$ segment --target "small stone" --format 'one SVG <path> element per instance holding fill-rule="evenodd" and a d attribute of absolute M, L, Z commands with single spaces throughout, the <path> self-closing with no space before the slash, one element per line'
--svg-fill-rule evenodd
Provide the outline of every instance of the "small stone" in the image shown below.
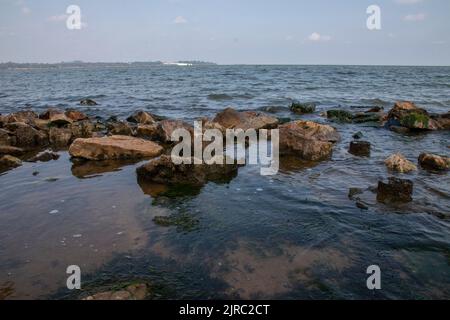
<path fill-rule="evenodd" d="M 52 160 L 58 160 L 60 156 L 56 153 L 54 152 L 46 151 L 41 153 L 40 153 L 37 155 L 28 160 L 30 162 L 48 162 Z"/>
<path fill-rule="evenodd" d="M 98 105 L 97 102 L 91 99 L 84 99 L 80 101 L 80 105 L 87 106 L 94 106 Z"/>
<path fill-rule="evenodd" d="M 371 145 L 369 142 L 365 141 L 352 141 L 350 144 L 349 152 L 354 155 L 358 156 L 362 156 L 365 157 L 370 156 L 371 149 Z"/>
<path fill-rule="evenodd" d="M 363 190 L 359 188 L 350 188 L 349 190 L 348 197 L 351 199 L 353 199 L 355 195 L 362 194 L 363 192 Z"/>
<path fill-rule="evenodd" d="M 14 168 L 18 167 L 22 165 L 22 161 L 19 159 L 13 156 L 9 155 L 5 155 L 0 158 L 0 168 Z"/>
<path fill-rule="evenodd" d="M 358 132 L 353 135 L 353 138 L 357 140 L 362 139 L 363 135 L 364 134 L 360 131 Z"/>
<path fill-rule="evenodd" d="M 290 110 L 295 113 L 300 114 L 304 114 L 311 113 L 315 112 L 316 109 L 316 105 L 313 103 L 307 103 L 293 102 L 290 107 Z"/>

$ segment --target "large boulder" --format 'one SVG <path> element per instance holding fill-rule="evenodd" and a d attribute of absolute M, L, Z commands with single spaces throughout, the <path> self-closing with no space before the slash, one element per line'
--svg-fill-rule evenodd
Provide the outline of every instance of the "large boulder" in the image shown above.
<path fill-rule="evenodd" d="M 153 124 L 156 122 L 154 118 L 151 114 L 144 111 L 138 111 L 131 116 L 127 118 L 127 121 L 130 122 L 138 124 L 148 125 Z"/>
<path fill-rule="evenodd" d="M 279 126 L 279 133 L 280 141 L 279 145 L 281 154 L 292 154 L 298 156 L 302 159 L 307 160 L 316 161 L 328 159 L 331 157 L 333 144 L 339 140 L 340 136 L 336 129 L 330 126 L 320 124 L 310 121 L 296 121 Z"/>
<path fill-rule="evenodd" d="M 449 170 L 450 168 L 450 157 L 442 156 L 426 153 L 422 153 L 419 157 L 418 161 L 421 166 L 425 169 L 427 169 L 437 171 L 442 171 Z"/>
<path fill-rule="evenodd" d="M 163 148 L 159 145 L 153 142 L 137 138 L 126 136 L 110 136 L 108 137 L 83 139 L 81 138 L 75 140 L 69 148 L 69 152 L 72 157 L 79 158 L 83 158 L 89 160 L 104 160 L 127 159 L 149 158 L 158 156 L 163 152 Z"/>
<path fill-rule="evenodd" d="M 417 167 L 410 161 L 405 158 L 402 154 L 398 153 L 392 155 L 388 158 L 385 161 L 385 165 L 386 165 L 388 169 L 402 173 L 406 173 L 417 170 Z"/>
<path fill-rule="evenodd" d="M 230 128 L 247 130 L 252 128 L 257 130 L 260 129 L 272 129 L 277 127 L 279 122 L 277 118 L 263 114 L 263 113 L 251 111 L 239 112 L 232 108 L 228 108 L 223 111 L 217 114 L 213 121 L 228 129 Z"/>
<path fill-rule="evenodd" d="M 408 101 L 395 102 L 396 103 L 392 109 L 388 112 L 386 126 L 389 128 L 393 126 L 396 127 L 400 126 L 412 130 L 437 130 L 439 127 L 435 120 L 432 119 L 426 110 L 418 107 L 413 103 Z"/>
<path fill-rule="evenodd" d="M 152 160 L 137 169 L 138 178 L 146 181 L 150 181 L 166 185 L 187 185 L 195 187 L 201 187 L 209 181 L 213 181 L 220 182 L 229 181 L 237 175 L 238 165 L 234 164 L 214 164 L 210 165 L 204 164 L 176 164 L 172 161 L 172 157 L 168 155 L 162 155 L 161 157 Z"/>

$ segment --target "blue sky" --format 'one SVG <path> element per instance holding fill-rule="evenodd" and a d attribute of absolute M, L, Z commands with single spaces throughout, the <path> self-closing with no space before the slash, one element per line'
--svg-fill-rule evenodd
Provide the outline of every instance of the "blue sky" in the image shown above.
<path fill-rule="evenodd" d="M 450 0 L 310 0 L 129 0 L 0 0 L 0 62 L 54 62 L 78 60 L 89 61 L 152 61 L 203 60 L 226 64 L 383 64 L 416 65 L 450 65 Z M 70 5 L 77 5 L 82 9 L 82 30 L 67 30 L 65 10 Z M 367 7 L 373 3 L 381 7 L 381 30 L 371 31 L 366 28 Z"/>

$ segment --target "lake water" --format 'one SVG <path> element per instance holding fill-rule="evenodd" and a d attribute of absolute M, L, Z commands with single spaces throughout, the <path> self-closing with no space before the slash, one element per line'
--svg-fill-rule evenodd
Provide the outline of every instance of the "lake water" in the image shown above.
<path fill-rule="evenodd" d="M 450 133 L 446 131 L 409 135 L 401 135 L 370 125 L 329 123 L 320 113 L 337 106 L 355 111 L 370 106 L 384 106 L 386 111 L 398 100 L 410 100 L 432 112 L 450 111 L 450 67 L 257 66 L 227 66 L 107 68 L 0 70 L 0 114 L 30 108 L 39 112 L 51 106 L 77 108 L 93 116 L 125 118 L 137 109 L 147 110 L 158 115 L 190 121 L 201 116 L 212 116 L 229 105 L 240 110 L 268 110 L 278 117 L 302 118 L 332 124 L 343 138 L 334 148 L 332 160 L 316 164 L 302 163 L 294 159 L 284 159 L 279 174 L 269 177 L 260 176 L 258 167 L 245 165 L 231 182 L 222 184 L 210 183 L 200 190 L 187 195 L 154 197 L 155 186 L 138 183 L 135 170 L 139 163 L 81 166 L 71 161 L 66 151 L 60 151 L 60 160 L 45 163 L 26 163 L 21 167 L 0 175 L 0 298 L 74 298 L 95 290 L 122 282 L 138 280 L 152 284 L 155 299 L 253 298 L 324 299 L 450 298 L 450 177 L 448 173 L 434 174 L 420 169 L 410 174 L 400 175 L 388 172 L 383 162 L 391 153 L 400 152 L 414 163 L 422 151 L 450 155 Z M 393 206 L 377 203 L 372 189 L 379 181 L 393 175 L 411 179 L 414 183 L 413 203 Z M 353 134 L 360 130 L 372 145 L 371 158 L 356 157 L 346 152 Z M 87 291 L 73 293 L 65 289 L 67 265 L 80 265 L 83 274 L 82 285 Z M 293 99 L 318 103 L 317 113 L 301 117 L 290 113 L 288 107 Z M 366 268 L 371 265 L 379 265 L 382 272 L 382 291 L 369 291 L 366 286 Z M 360 210 L 347 195 L 350 187 L 364 188 L 366 192 L 361 196 L 368 205 L 368 210 Z M 164 227 L 152 222 L 155 216 L 173 216 L 184 222 L 178 226 Z M 79 106 L 78 102 L 88 96 L 100 104 L 94 107 Z"/>

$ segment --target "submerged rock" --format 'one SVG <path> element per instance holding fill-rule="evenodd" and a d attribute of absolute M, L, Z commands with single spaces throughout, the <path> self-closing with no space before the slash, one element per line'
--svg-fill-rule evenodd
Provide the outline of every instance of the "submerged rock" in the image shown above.
<path fill-rule="evenodd" d="M 274 117 L 266 115 L 262 113 L 256 112 L 251 111 L 239 112 L 232 108 L 228 108 L 223 111 L 217 114 L 213 121 L 218 123 L 222 126 L 227 129 L 233 128 L 246 130 L 252 128 L 256 130 L 261 129 L 272 129 L 278 127 L 278 119 Z"/>
<path fill-rule="evenodd" d="M 350 153 L 357 156 L 367 157 L 370 156 L 371 150 L 371 146 L 370 142 L 364 141 L 352 141 L 350 144 L 349 149 L 349 153 Z"/>
<path fill-rule="evenodd" d="M 99 104 L 95 101 L 91 99 L 84 99 L 80 101 L 80 105 L 87 106 L 95 106 Z"/>
<path fill-rule="evenodd" d="M 362 139 L 363 137 L 363 133 L 359 131 L 360 132 L 355 133 L 352 137 L 357 140 Z"/>
<path fill-rule="evenodd" d="M 388 158 L 385 160 L 385 164 L 390 170 L 395 171 L 402 173 L 406 173 L 417 170 L 417 167 L 410 161 L 405 158 L 402 154 L 398 153 L 393 155 L 392 155 Z"/>
<path fill-rule="evenodd" d="M 209 181 L 224 182 L 229 181 L 237 175 L 238 169 L 238 165 L 234 164 L 230 165 L 226 164 L 214 164 L 210 165 L 204 164 L 175 164 L 172 160 L 171 156 L 163 155 L 161 157 L 152 160 L 137 169 L 138 178 L 167 185 L 188 185 L 194 187 L 200 187 L 204 185 Z"/>
<path fill-rule="evenodd" d="M 377 190 L 377 201 L 384 203 L 409 202 L 413 201 L 412 200 L 413 188 L 413 183 L 411 180 L 401 179 L 393 177 L 388 178 L 388 183 L 385 183 L 382 181 L 379 182 Z"/>
<path fill-rule="evenodd" d="M 146 125 L 153 124 L 156 122 L 153 116 L 150 114 L 144 111 L 138 111 L 131 116 L 127 118 L 127 121 L 133 123 Z"/>
<path fill-rule="evenodd" d="M 351 112 L 343 110 L 328 110 L 326 114 L 328 119 L 330 119 L 335 120 L 341 122 L 345 122 L 349 123 L 352 122 L 353 116 L 353 115 Z"/>
<path fill-rule="evenodd" d="M 9 169 L 18 167 L 22 165 L 22 161 L 19 159 L 13 156 L 9 155 L 5 155 L 0 158 L 0 169 Z"/>
<path fill-rule="evenodd" d="M 314 113 L 316 109 L 316 104 L 314 103 L 307 103 L 293 102 L 290 107 L 290 110 L 295 113 L 299 114 L 303 114 Z"/>
<path fill-rule="evenodd" d="M 87 297 L 82 300 L 101 300 L 105 301 L 110 300 L 144 300 L 149 293 L 148 286 L 145 284 L 133 284 L 121 290 L 117 291 L 107 291 L 98 293 Z"/>
<path fill-rule="evenodd" d="M 138 138 L 117 135 L 119 136 L 114 136 L 98 138 L 89 138 L 85 139 L 81 138 L 75 140 L 69 148 L 69 152 L 72 157 L 88 159 L 89 160 L 105 160 L 124 159 L 149 158 L 158 156 L 163 152 L 163 148 L 156 143 Z"/>
<path fill-rule="evenodd" d="M 281 154 L 290 154 L 298 156 L 302 159 L 306 160 L 317 161 L 328 159 L 331 157 L 333 144 L 339 140 L 340 136 L 336 129 L 330 126 L 320 124 L 310 121 L 295 121 L 280 126 L 279 131 L 280 141 L 279 145 Z"/>
<path fill-rule="evenodd" d="M 425 169 L 427 169 L 437 171 L 442 171 L 449 170 L 450 168 L 450 157 L 441 156 L 433 154 L 426 153 L 422 153 L 419 157 L 418 161 L 421 166 Z"/>

